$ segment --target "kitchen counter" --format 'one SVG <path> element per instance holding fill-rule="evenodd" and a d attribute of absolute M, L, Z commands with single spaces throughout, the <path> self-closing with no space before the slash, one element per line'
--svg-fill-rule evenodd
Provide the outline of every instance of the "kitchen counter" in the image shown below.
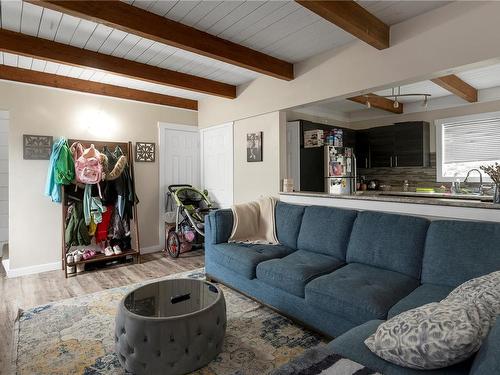
<path fill-rule="evenodd" d="M 500 209 L 500 204 L 494 204 L 491 202 L 484 202 L 480 200 L 468 199 L 444 198 L 445 194 L 436 194 L 439 196 L 431 196 L 434 194 L 427 194 L 430 196 L 425 196 L 426 193 L 418 193 L 413 196 L 405 196 L 409 193 L 385 191 L 364 191 L 362 192 L 358 192 L 352 195 L 331 195 L 326 193 L 316 192 L 290 192 L 292 193 L 281 192 L 280 195 L 297 195 L 315 197 L 320 197 L 338 199 L 369 200 L 374 201 L 391 202 L 415 204 L 439 205 L 446 206 L 463 207 L 489 209 Z"/>
<path fill-rule="evenodd" d="M 366 191 L 351 195 L 332 195 L 324 193 L 308 192 L 280 192 L 280 200 L 289 203 L 309 205 L 318 205 L 361 210 L 370 210 L 429 217 L 427 218 L 436 219 L 440 218 L 466 220 L 489 221 L 500 222 L 500 205 L 477 200 L 455 199 L 451 198 L 419 196 L 403 196 L 392 192 L 370 191 Z"/>

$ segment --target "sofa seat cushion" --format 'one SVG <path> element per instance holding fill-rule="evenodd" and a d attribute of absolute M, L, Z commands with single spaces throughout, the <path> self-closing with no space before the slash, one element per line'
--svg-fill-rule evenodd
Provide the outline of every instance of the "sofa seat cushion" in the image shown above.
<path fill-rule="evenodd" d="M 423 284 L 398 302 L 391 308 L 388 314 L 388 318 L 391 318 L 401 313 L 429 303 L 438 302 L 447 297 L 449 293 L 453 290 L 453 288 L 446 286 L 430 284 Z"/>
<path fill-rule="evenodd" d="M 329 274 L 317 278 L 306 285 L 305 292 L 306 301 L 319 308 L 347 318 L 353 322 L 360 324 L 373 319 L 385 319 L 390 308 L 416 288 L 419 284 L 418 280 L 397 272 L 385 270 L 362 264 L 351 263 Z"/>
<path fill-rule="evenodd" d="M 456 365 L 436 370 L 428 370 L 424 371 L 401 367 L 386 361 L 382 359 L 370 351 L 363 342 L 376 331 L 378 327 L 383 321 L 379 320 L 372 320 L 350 330 L 337 338 L 328 344 L 327 348 L 333 352 L 343 356 L 381 373 L 385 375 L 419 375 L 423 374 L 428 375 L 464 375 L 468 374 L 471 367 L 471 359 Z"/>
<path fill-rule="evenodd" d="M 260 263 L 257 267 L 256 274 L 258 279 L 270 285 L 300 297 L 304 297 L 304 287 L 308 282 L 317 277 L 331 272 L 343 265 L 343 261 L 333 257 L 303 250 L 299 250 L 283 258 L 270 260 Z"/>
<path fill-rule="evenodd" d="M 248 279 L 254 279 L 256 276 L 256 268 L 259 263 L 267 260 L 284 257 L 293 252 L 294 250 L 282 245 L 269 245 L 251 244 L 229 243 L 212 245 L 210 250 L 211 252 L 210 256 L 213 261 L 235 272 Z"/>

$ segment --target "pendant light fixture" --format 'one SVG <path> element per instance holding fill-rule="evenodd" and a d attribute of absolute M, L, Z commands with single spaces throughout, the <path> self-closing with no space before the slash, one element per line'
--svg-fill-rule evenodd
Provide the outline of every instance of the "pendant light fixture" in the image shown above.
<path fill-rule="evenodd" d="M 400 98 L 405 97 L 422 97 L 423 100 L 422 105 L 423 107 L 427 108 L 428 104 L 428 99 L 433 95 L 425 93 L 401 93 L 401 86 L 391 88 L 391 95 L 387 95 L 367 94 L 365 96 L 367 100 L 366 104 L 368 109 L 372 107 L 369 101 L 370 97 L 382 97 L 390 99 L 393 99 L 393 108 L 399 108 L 400 104 Z"/>

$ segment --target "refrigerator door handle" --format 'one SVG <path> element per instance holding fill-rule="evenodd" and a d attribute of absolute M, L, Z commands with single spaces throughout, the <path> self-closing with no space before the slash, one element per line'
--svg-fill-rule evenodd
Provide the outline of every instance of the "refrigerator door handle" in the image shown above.
<path fill-rule="evenodd" d="M 394 157 L 390 156 L 390 166 L 392 169 L 393 165 L 393 158 Z"/>

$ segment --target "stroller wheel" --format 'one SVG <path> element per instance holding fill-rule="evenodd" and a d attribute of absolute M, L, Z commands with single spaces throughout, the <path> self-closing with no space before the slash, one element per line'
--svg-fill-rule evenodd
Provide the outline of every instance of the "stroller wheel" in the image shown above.
<path fill-rule="evenodd" d="M 179 256 L 181 248 L 181 243 L 179 237 L 175 231 L 171 231 L 168 235 L 167 240 L 167 251 L 170 256 L 174 258 L 176 258 Z"/>

